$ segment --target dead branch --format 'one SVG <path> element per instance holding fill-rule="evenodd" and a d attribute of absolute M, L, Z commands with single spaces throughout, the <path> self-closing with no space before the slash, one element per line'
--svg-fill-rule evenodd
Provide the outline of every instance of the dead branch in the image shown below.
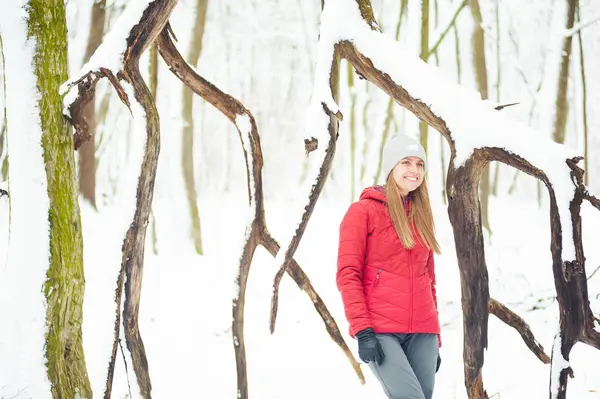
<path fill-rule="evenodd" d="M 278 305 L 278 293 L 281 280 L 288 265 L 295 253 L 306 229 L 308 223 L 320 194 L 323 188 L 331 167 L 336 148 L 338 126 L 338 122 L 342 117 L 340 112 L 334 113 L 328 109 L 326 105 L 322 104 L 325 113 L 329 115 L 331 121 L 329 125 L 329 139 L 322 165 L 319 170 L 316 180 L 311 189 L 309 196 L 309 202 L 306 206 L 300 222 L 285 254 L 284 259 L 280 268 L 274 279 L 273 286 L 273 293 L 270 311 L 270 330 L 273 334 L 277 315 Z"/>
<path fill-rule="evenodd" d="M 527 346 L 543 363 L 548 364 L 552 361 L 550 358 L 545 352 L 543 347 L 535 338 L 528 324 L 519 316 L 501 303 L 490 297 L 489 307 L 489 311 L 506 324 L 514 328 L 521 336 Z"/>
<path fill-rule="evenodd" d="M 470 398 L 487 398 L 482 379 L 483 353 L 487 343 L 487 335 L 489 308 L 489 288 L 482 233 L 480 207 L 478 196 L 479 178 L 483 169 L 492 161 L 503 162 L 535 177 L 546 185 L 550 198 L 551 248 L 555 281 L 560 311 L 561 356 L 566 360 L 573 345 L 579 341 L 595 346 L 600 342 L 597 332 L 589 328 L 591 321 L 585 275 L 584 259 L 578 220 L 578 211 L 573 205 L 584 198 L 584 188 L 580 186 L 571 207 L 574 230 L 572 235 L 563 235 L 573 240 L 577 255 L 577 260 L 561 260 L 562 248 L 561 215 L 552 183 L 543 171 L 530 164 L 526 159 L 500 148 L 490 147 L 475 149 L 471 156 L 458 167 L 454 165 L 456 154 L 453 136 L 445 121 L 424 103 L 395 82 L 386 71 L 378 70 L 376 66 L 354 46 L 352 37 L 342 37 L 337 44 L 341 57 L 349 61 L 361 76 L 375 84 L 420 119 L 439 131 L 449 143 L 451 154 L 448 171 L 447 188 L 449 199 L 448 210 L 453 229 L 461 278 L 464 330 L 464 356 L 465 384 Z M 560 398 L 564 398 L 569 370 L 563 369 L 561 364 L 559 389 L 562 393 Z M 355 0 L 361 5 L 369 0 Z M 366 25 L 371 26 L 371 22 L 365 20 Z"/>
<path fill-rule="evenodd" d="M 151 386 L 147 358 L 138 325 L 138 317 L 141 294 L 145 240 L 145 236 L 153 195 L 153 191 L 160 145 L 160 127 L 158 113 L 153 98 L 139 70 L 139 59 L 165 26 L 177 0 L 156 0 L 148 4 L 137 24 L 131 27 L 126 41 L 127 47 L 123 55 L 121 71 L 112 71 L 106 68 L 101 68 L 97 71 L 83 71 L 82 78 L 66 85 L 67 90 L 77 85 L 78 95 L 76 100 L 68 105 L 71 123 L 75 126 L 81 140 L 91 137 L 83 113 L 86 104 L 93 100 L 95 83 L 102 77 L 107 77 L 116 90 L 121 100 L 128 106 L 130 101 L 121 84 L 122 80 L 132 86 L 135 99 L 144 110 L 145 114 L 147 139 L 136 194 L 136 207 L 132 222 L 124 238 L 121 270 L 118 281 L 116 297 L 117 313 L 120 312 L 120 291 L 122 284 L 123 269 L 127 278 L 124 285 L 125 301 L 123 308 L 123 324 L 127 347 L 132 357 L 132 364 L 142 397 L 151 398 Z M 113 343 L 105 394 L 105 399 L 111 396 L 116 351 Z M 118 318 L 115 324 L 115 339 L 118 339 Z"/>
<path fill-rule="evenodd" d="M 249 202 L 254 211 L 252 220 L 246 228 L 246 239 L 241 256 L 236 283 L 239 288 L 238 295 L 232 300 L 233 317 L 232 328 L 234 349 L 236 357 L 238 392 L 238 398 L 248 398 L 248 389 L 244 335 L 244 310 L 246 286 L 250 266 L 256 247 L 261 244 L 275 257 L 280 247 L 269 233 L 266 224 L 262 188 L 262 171 L 263 161 L 258 130 L 253 115 L 236 99 L 222 91 L 196 73 L 185 61 L 175 46 L 169 35 L 169 26 L 167 26 L 157 39 L 158 50 L 170 69 L 183 83 L 224 114 L 236 126 L 242 142 L 246 164 Z M 309 297 L 322 319 L 329 334 L 347 356 L 362 383 L 365 381 L 359 365 L 346 344 L 333 317 L 299 265 L 292 258 L 286 271 Z M 239 123 L 238 117 L 247 117 L 250 123 L 250 131 Z"/>

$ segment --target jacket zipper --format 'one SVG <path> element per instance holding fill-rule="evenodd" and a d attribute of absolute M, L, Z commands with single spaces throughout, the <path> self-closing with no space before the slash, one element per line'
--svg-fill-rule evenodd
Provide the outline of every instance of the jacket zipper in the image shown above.
<path fill-rule="evenodd" d="M 408 332 L 412 334 L 412 329 L 413 307 L 413 277 L 412 262 L 411 257 L 412 253 L 412 249 L 409 249 L 408 252 L 409 258 L 408 262 L 409 272 L 410 287 L 409 304 L 409 319 Z"/>
<path fill-rule="evenodd" d="M 377 285 L 378 285 L 380 277 L 381 269 L 378 269 L 375 277 L 375 282 L 373 287 L 373 291 Z"/>

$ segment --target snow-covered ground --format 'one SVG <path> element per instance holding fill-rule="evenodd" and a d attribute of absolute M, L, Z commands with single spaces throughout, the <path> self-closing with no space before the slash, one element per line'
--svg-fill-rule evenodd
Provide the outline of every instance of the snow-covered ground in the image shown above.
<path fill-rule="evenodd" d="M 140 328 L 148 356 L 155 398 L 191 397 L 232 398 L 236 393 L 235 363 L 231 335 L 231 303 L 240 245 L 244 235 L 246 204 L 244 196 L 220 196 L 201 200 L 205 256 L 192 255 L 187 244 L 170 240 L 181 227 L 174 222 L 178 211 L 167 202 L 157 205 L 159 256 L 154 256 L 148 239 L 140 315 Z M 282 281 L 278 322 L 273 336 L 268 329 L 270 295 L 275 268 L 272 257 L 263 249 L 258 249 L 252 266 L 247 293 L 245 326 L 250 394 L 254 398 L 385 398 L 367 366 L 362 367 L 368 383 L 362 386 L 340 350 L 329 338 L 309 299 L 287 277 Z M 486 248 L 490 278 L 491 295 L 522 315 L 549 354 L 558 318 L 551 268 L 548 210 L 515 198 L 491 201 L 491 222 L 495 231 Z M 116 272 L 119 264 L 122 238 L 112 233 L 114 216 L 108 209 L 99 214 L 83 206 L 87 285 L 85 301 L 84 342 L 91 381 L 96 395 L 102 393 L 113 328 L 111 321 Z M 443 333 L 442 366 L 437 376 L 435 398 L 465 398 L 462 362 L 462 323 L 459 276 L 446 209 L 441 202 L 434 201 L 438 232 L 444 253 L 437 259 L 438 289 Z M 547 397 L 550 368 L 539 361 L 526 347 L 518 334 L 492 316 L 490 320 L 489 343 L 484 370 L 484 382 L 490 396 L 501 398 L 528 398 Z M 296 257 L 329 307 L 352 350 L 356 353 L 356 344 L 348 335 L 341 302 L 335 283 L 338 225 L 348 204 L 342 201 L 324 200 L 318 203 Z M 572 352 L 571 362 L 576 378 L 569 382 L 569 398 L 600 398 L 600 352 L 578 344 Z M 584 210 L 584 233 L 589 273 L 600 264 L 600 252 L 594 245 L 594 226 L 600 225 L 600 213 L 588 206 Z M 288 218 L 290 207 L 297 208 L 301 203 L 279 201 L 267 204 L 267 223 L 275 237 L 296 221 Z M 124 398 L 127 392 L 122 359 L 119 355 L 114 398 Z M 595 310 L 600 309 L 600 274 L 590 280 L 590 296 Z"/>

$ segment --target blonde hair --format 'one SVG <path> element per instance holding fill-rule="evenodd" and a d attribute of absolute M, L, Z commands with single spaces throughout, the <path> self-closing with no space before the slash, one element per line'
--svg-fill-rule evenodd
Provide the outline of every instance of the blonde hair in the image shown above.
<path fill-rule="evenodd" d="M 411 205 L 409 213 L 406 212 L 403 199 L 400 193 L 400 189 L 393 176 L 393 173 L 389 173 L 385 189 L 390 217 L 400 240 L 403 246 L 408 249 L 412 249 L 415 245 L 412 232 L 415 229 L 421 242 L 424 246 L 440 255 L 440 248 L 435 236 L 435 229 L 427 184 L 425 178 L 419 187 L 411 193 Z"/>

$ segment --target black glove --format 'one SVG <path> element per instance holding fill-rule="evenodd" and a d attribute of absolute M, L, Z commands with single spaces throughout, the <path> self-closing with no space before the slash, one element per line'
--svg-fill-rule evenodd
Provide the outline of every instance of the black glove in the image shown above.
<path fill-rule="evenodd" d="M 368 363 L 371 361 L 375 361 L 380 366 L 383 362 L 384 358 L 384 354 L 381 345 L 377 339 L 374 332 L 372 328 L 367 328 L 357 333 L 356 336 L 358 339 L 358 345 L 359 357 L 363 362 Z"/>
<path fill-rule="evenodd" d="M 441 357 L 439 353 L 438 354 L 436 368 L 436 373 L 437 373 L 440 367 L 441 363 Z"/>

